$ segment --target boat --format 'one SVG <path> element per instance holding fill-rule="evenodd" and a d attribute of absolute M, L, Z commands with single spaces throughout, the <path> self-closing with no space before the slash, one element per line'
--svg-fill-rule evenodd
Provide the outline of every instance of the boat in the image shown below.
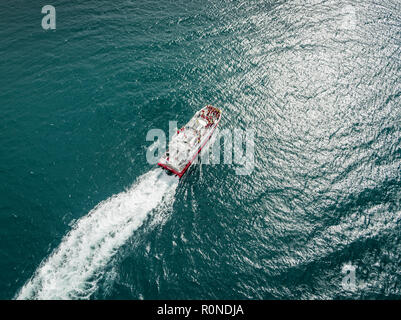
<path fill-rule="evenodd" d="M 168 148 L 164 155 L 159 160 L 158 165 L 164 169 L 181 178 L 200 153 L 201 151 L 210 140 L 221 119 L 222 114 L 221 110 L 215 107 L 209 105 L 196 112 L 191 120 L 183 127 L 175 132 L 169 143 Z"/>

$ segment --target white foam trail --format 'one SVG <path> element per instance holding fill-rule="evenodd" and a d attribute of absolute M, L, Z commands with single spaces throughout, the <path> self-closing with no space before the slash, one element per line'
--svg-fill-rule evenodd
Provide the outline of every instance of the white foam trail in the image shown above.
<path fill-rule="evenodd" d="M 21 289 L 15 299 L 88 299 L 97 289 L 97 284 L 107 264 L 116 252 L 143 223 L 150 212 L 167 198 L 172 201 L 178 182 L 178 178 L 174 176 L 169 176 L 158 168 L 138 178 L 137 182 L 128 190 L 119 194 L 115 195 L 100 203 L 85 216 L 76 222 L 73 228 L 63 239 L 60 245 L 48 258 L 43 261 L 33 276 Z"/>

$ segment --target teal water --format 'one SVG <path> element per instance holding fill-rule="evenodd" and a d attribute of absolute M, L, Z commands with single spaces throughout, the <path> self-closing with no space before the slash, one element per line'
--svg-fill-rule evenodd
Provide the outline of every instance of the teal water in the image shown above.
<path fill-rule="evenodd" d="M 147 1 L 52 1 L 57 13 L 57 29 L 49 32 L 41 29 L 41 7 L 46 4 L 17 0 L 0 6 L 0 237 L 0 298 L 123 299 L 228 299 L 401 298 L 401 97 L 401 7 L 399 1 L 255 1 L 249 0 Z M 164 175 L 146 161 L 147 131 L 157 127 L 167 131 L 169 119 L 184 125 L 197 110 L 209 103 L 223 109 L 222 129 L 255 129 L 255 168 L 250 176 L 237 176 L 232 165 L 195 165 L 181 182 Z M 342 267 L 350 264 L 356 267 L 356 290 L 350 291 L 342 288 Z"/>

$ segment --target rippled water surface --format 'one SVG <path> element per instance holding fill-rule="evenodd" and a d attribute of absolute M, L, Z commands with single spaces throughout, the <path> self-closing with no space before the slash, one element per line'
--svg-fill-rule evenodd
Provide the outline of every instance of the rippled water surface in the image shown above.
<path fill-rule="evenodd" d="M 0 5 L 0 109 L 0 298 L 183 299 L 228 299 L 401 298 L 401 46 L 401 5 L 399 1 L 250 1 L 115 0 L 53 1 L 57 14 L 57 29 L 45 32 L 41 27 L 41 4 L 22 0 Z M 224 110 L 221 128 L 230 130 L 251 128 L 255 130 L 255 168 L 249 176 L 237 176 L 234 165 L 194 165 L 181 181 L 163 175 L 146 161 L 146 134 L 152 127 L 167 130 L 170 119 L 183 126 L 198 109 L 210 103 Z M 343 266 L 356 266 L 356 290 L 343 290 Z"/>

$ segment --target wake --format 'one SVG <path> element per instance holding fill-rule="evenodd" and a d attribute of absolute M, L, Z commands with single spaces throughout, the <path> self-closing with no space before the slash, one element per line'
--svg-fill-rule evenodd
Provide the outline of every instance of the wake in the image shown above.
<path fill-rule="evenodd" d="M 174 200 L 175 190 L 178 184 L 178 178 L 174 176 L 169 176 L 159 168 L 142 175 L 131 188 L 100 203 L 85 216 L 76 222 L 72 230 L 65 236 L 57 249 L 46 259 L 42 262 L 33 276 L 20 290 L 15 299 L 88 299 L 98 288 L 97 284 L 104 272 L 105 268 L 112 257 L 117 251 L 143 223 L 149 214 L 161 204 L 165 206 L 171 206 Z"/>

